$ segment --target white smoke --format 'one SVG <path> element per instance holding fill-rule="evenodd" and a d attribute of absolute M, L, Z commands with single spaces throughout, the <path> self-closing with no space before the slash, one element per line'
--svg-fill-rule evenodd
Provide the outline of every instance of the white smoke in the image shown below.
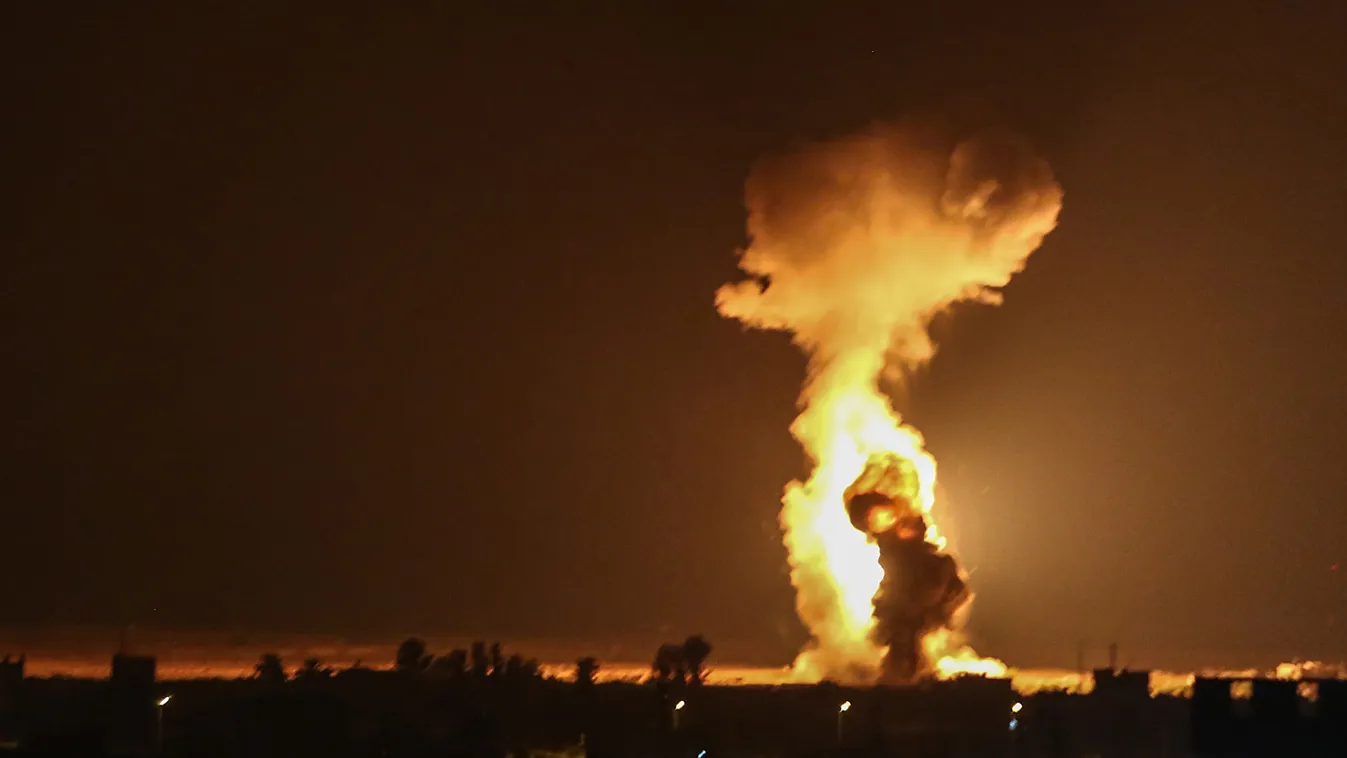
<path fill-rule="evenodd" d="M 747 182 L 750 246 L 741 252 L 740 268 L 755 279 L 724 286 L 716 293 L 719 312 L 756 328 L 788 330 L 813 359 L 825 361 L 851 343 L 882 341 L 903 360 L 915 364 L 930 358 L 933 350 L 925 328 L 933 315 L 959 300 L 999 303 L 999 288 L 1005 286 L 1055 225 L 1063 194 L 1046 162 L 1034 154 L 1023 141 L 1006 135 L 984 135 L 942 144 L 912 127 L 882 126 L 858 136 L 810 146 L 801 152 L 761 162 Z M 758 279 L 771 281 L 764 291 Z"/>

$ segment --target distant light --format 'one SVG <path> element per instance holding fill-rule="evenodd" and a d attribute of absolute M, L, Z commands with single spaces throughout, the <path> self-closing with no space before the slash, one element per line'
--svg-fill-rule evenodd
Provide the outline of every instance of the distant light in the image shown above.
<path fill-rule="evenodd" d="M 680 700 L 674 705 L 674 710 L 682 710 L 686 704 L 684 700 Z"/>
<path fill-rule="evenodd" d="M 157 701 L 157 705 L 161 707 L 165 706 L 171 699 L 173 695 L 167 695 Z"/>
<path fill-rule="evenodd" d="M 839 707 L 839 712 L 845 712 L 850 709 L 852 704 L 851 701 L 844 701 Z"/>
<path fill-rule="evenodd" d="M 1018 713 L 1022 710 L 1023 706 L 1022 702 L 1017 702 L 1012 705 L 1011 709 L 1012 713 Z"/>
<path fill-rule="evenodd" d="M 698 753 L 697 758 L 704 758 L 706 755 L 707 751 L 704 749 Z"/>
<path fill-rule="evenodd" d="M 1018 725 L 1018 719 L 1012 719 L 1009 723 L 1009 730 L 1015 730 Z"/>

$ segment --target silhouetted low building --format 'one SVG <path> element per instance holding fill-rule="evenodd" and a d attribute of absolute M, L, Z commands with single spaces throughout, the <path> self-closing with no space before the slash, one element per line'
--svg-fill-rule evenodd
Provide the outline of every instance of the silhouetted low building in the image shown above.
<path fill-rule="evenodd" d="M 1153 702 L 1150 696 L 1150 671 L 1115 670 L 1110 668 L 1094 670 L 1094 689 L 1087 698 L 1086 718 L 1099 756 L 1103 758 L 1136 758 L 1153 755 L 1161 742 L 1152 711 Z"/>
<path fill-rule="evenodd" d="M 1206 758 L 1281 756 L 1347 756 L 1347 711 L 1343 706 L 1343 690 L 1347 682 L 1332 680 L 1289 680 L 1267 679 L 1237 680 L 1214 678 L 1199 678 L 1194 681 L 1191 711 L 1194 752 Z"/>
<path fill-rule="evenodd" d="M 24 676 L 26 659 L 22 656 L 15 660 L 7 655 L 0 662 L 0 747 L 11 749 L 20 745 L 23 734 L 23 696 Z"/>
<path fill-rule="evenodd" d="M 1150 672 L 1103 669 L 1095 672 L 1095 688 L 1085 695 L 1062 692 L 1042 692 L 1024 698 L 1018 714 L 1015 755 L 1024 758 L 1184 758 L 1190 755 L 1189 702 L 1186 698 L 1150 695 Z"/>

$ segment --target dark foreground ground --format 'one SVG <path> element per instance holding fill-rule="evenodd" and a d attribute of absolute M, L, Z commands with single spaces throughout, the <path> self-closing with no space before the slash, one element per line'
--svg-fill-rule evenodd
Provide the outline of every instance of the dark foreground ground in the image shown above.
<path fill-rule="evenodd" d="M 1347 712 L 1340 683 L 1324 682 L 1312 701 L 1295 682 L 1262 681 L 1235 686 L 1235 700 L 1228 680 L 1198 680 L 1192 699 L 1148 696 L 1145 673 L 1098 673 L 1095 691 L 1088 695 L 1041 693 L 1020 699 L 1005 680 L 969 679 L 904 688 L 841 688 L 834 685 L 739 687 L 620 683 L 577 684 L 524 673 L 497 676 L 463 673 L 354 670 L 312 673 L 298 678 L 159 682 L 130 668 L 111 680 L 9 678 L 0 705 L 5 755 L 339 756 L 635 756 L 694 758 L 793 756 L 1347 756 Z"/>

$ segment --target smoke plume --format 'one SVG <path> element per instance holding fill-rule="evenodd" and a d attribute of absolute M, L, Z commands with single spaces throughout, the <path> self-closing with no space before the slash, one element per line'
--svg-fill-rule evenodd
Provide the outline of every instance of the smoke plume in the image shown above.
<path fill-rule="evenodd" d="M 795 664 L 801 677 L 899 681 L 980 666 L 977 656 L 959 644 L 954 615 L 972 597 L 932 518 L 936 467 L 918 432 L 903 423 L 880 388 L 880 376 L 907 371 L 931 359 L 935 350 L 927 330 L 931 318 L 958 301 L 998 304 L 1001 291 L 1055 224 L 1063 196 L 1047 164 L 1021 140 L 1004 134 L 958 134 L 910 125 L 888 125 L 760 162 L 747 181 L 749 246 L 739 253 L 746 279 L 717 291 L 718 311 L 751 327 L 787 331 L 809 358 L 809 372 L 792 432 L 816 464 L 809 481 L 788 484 L 781 515 L 800 617 L 814 638 Z"/>

